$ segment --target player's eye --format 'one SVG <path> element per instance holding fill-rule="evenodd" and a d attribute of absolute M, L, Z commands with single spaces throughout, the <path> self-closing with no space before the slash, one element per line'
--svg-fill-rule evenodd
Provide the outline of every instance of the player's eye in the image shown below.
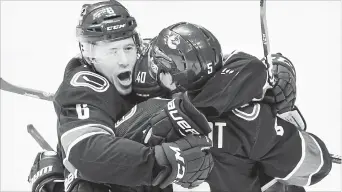
<path fill-rule="evenodd" d="M 117 54 L 118 50 L 116 49 L 110 49 L 107 53 L 107 55 Z"/>
<path fill-rule="evenodd" d="M 131 51 L 135 49 L 135 47 L 133 46 L 128 46 L 123 49 L 126 51 Z"/>

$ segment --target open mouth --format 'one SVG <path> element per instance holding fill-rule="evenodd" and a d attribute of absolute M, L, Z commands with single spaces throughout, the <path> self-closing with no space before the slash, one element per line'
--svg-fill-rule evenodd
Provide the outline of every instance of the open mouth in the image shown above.
<path fill-rule="evenodd" d="M 125 72 L 123 72 L 117 75 L 118 78 L 120 82 L 123 86 L 127 86 L 131 85 L 131 78 L 132 80 L 131 72 L 129 71 Z"/>
<path fill-rule="evenodd" d="M 118 78 L 122 81 L 129 80 L 131 76 L 131 72 L 127 71 L 127 72 L 120 73 L 118 76 Z"/>

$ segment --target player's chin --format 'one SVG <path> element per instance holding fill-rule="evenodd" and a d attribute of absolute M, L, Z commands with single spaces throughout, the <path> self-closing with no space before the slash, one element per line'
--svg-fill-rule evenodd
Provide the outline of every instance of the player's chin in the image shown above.
<path fill-rule="evenodd" d="M 117 79 L 115 80 L 114 81 L 114 85 L 117 90 L 119 93 L 119 94 L 123 95 L 127 95 L 131 93 L 132 91 L 132 81 L 125 81 L 123 82 L 119 80 L 121 79 Z"/>
<path fill-rule="evenodd" d="M 127 95 L 131 93 L 132 91 L 132 86 L 131 86 L 127 88 L 117 88 L 118 91 L 120 95 Z"/>

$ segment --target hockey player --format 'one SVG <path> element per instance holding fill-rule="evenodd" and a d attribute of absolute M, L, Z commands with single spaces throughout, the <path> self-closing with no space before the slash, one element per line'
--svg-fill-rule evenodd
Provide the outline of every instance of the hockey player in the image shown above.
<path fill-rule="evenodd" d="M 203 180 L 209 173 L 212 167 L 212 158 L 208 150 L 212 144 L 208 138 L 190 135 L 175 141 L 150 147 L 125 138 L 119 137 L 114 127 L 114 123 L 129 110 L 132 106 L 138 102 L 137 97 L 131 94 L 132 88 L 132 70 L 141 50 L 141 41 L 136 29 L 137 24 L 135 18 L 130 15 L 125 7 L 114 0 L 83 5 L 79 22 L 76 28 L 81 55 L 70 60 L 66 67 L 63 80 L 55 96 L 54 105 L 58 120 L 58 135 L 59 149 L 64 167 L 71 173 L 66 176 L 65 186 L 67 191 L 108 191 L 105 184 L 113 185 L 115 190 L 126 191 L 133 190 L 143 190 L 143 185 L 164 188 L 174 182 L 198 185 L 197 176 Z M 53 172 L 40 166 L 48 163 L 51 158 L 55 157 L 43 153 L 37 155 L 37 162 L 32 169 L 37 173 L 29 175 L 33 186 L 32 191 L 50 188 L 56 182 L 56 178 L 44 178 Z M 209 125 L 203 125 L 206 130 L 210 131 Z M 192 172 L 197 172 L 199 175 L 193 176 Z M 57 163 L 55 167 L 60 167 Z"/>
<path fill-rule="evenodd" d="M 135 88 L 139 95 L 152 96 L 159 93 L 166 97 L 165 90 L 171 94 L 188 90 L 188 94 L 183 94 L 171 100 L 151 99 L 136 106 L 115 126 L 120 130 L 122 125 L 127 132 L 121 132 L 123 136 L 153 146 L 163 142 L 169 142 L 190 133 L 201 133 L 201 130 L 194 130 L 193 126 L 197 124 L 190 119 L 179 118 L 177 114 L 192 113 L 197 110 L 191 106 L 190 102 L 205 114 L 213 130 L 211 137 L 214 145 L 211 151 L 215 162 L 214 167 L 207 181 L 210 186 L 211 191 L 254 192 L 262 191 L 259 175 L 266 174 L 285 184 L 300 186 L 306 186 L 314 184 L 323 179 L 330 171 L 332 164 L 329 153 L 323 141 L 313 134 L 305 132 L 292 124 L 277 116 L 275 112 L 293 110 L 295 95 L 295 74 L 294 69 L 290 61 L 280 54 L 273 55 L 276 73 L 279 77 L 275 87 L 266 95 L 275 97 L 266 101 L 259 97 L 267 80 L 267 74 L 264 65 L 259 59 L 245 53 L 237 52 L 228 57 L 221 68 L 216 58 L 220 58 L 221 52 L 219 44 L 215 37 L 207 30 L 202 27 L 187 23 L 178 23 L 164 29 L 152 43 L 150 50 L 145 52 L 151 59 L 136 65 Z M 236 104 L 243 104 L 247 99 L 251 97 L 251 101 L 240 107 Z M 269 104 L 269 100 L 276 100 L 276 103 Z M 245 90 L 254 87 L 254 91 Z M 141 125 L 137 131 L 135 125 Z M 172 130 L 170 123 L 176 128 Z M 183 106 L 175 110 L 176 106 Z"/>

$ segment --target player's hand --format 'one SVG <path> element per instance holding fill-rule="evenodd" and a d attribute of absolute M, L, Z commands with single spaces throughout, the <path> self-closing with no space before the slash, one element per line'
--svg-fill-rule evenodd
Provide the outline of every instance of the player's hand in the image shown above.
<path fill-rule="evenodd" d="M 32 192 L 60 192 L 64 191 L 64 170 L 61 159 L 58 156 L 54 151 L 47 151 L 43 152 L 39 152 L 36 156 L 33 166 L 31 168 L 30 173 L 27 180 L 31 183 L 32 187 Z"/>
<path fill-rule="evenodd" d="M 157 176 L 154 179 L 152 183 L 153 186 L 159 186 L 160 188 L 164 188 L 172 183 L 178 184 L 185 188 L 192 188 L 197 186 L 201 184 L 207 178 L 213 167 L 213 159 L 211 155 L 208 151 L 212 144 L 209 138 L 202 136 L 189 135 L 174 142 L 168 143 L 164 143 L 160 145 L 155 146 L 155 155 L 156 161 L 159 166 L 161 170 Z"/>
<path fill-rule="evenodd" d="M 293 65 L 290 60 L 283 56 L 279 53 L 275 54 L 272 54 L 273 64 L 273 73 L 276 81 L 274 87 L 268 90 L 265 94 L 264 101 L 271 104 L 275 111 L 275 113 L 281 114 L 293 110 L 296 98 L 296 74 L 295 69 Z"/>
<path fill-rule="evenodd" d="M 187 93 L 183 93 L 176 98 L 168 102 L 164 109 L 154 114 L 149 121 L 150 130 L 149 131 L 145 138 L 144 143 L 148 143 L 150 146 L 154 146 L 164 142 L 172 142 L 180 138 L 190 134 L 195 135 L 208 135 L 211 131 L 209 124 L 205 116 L 193 106 L 188 97 Z"/>

